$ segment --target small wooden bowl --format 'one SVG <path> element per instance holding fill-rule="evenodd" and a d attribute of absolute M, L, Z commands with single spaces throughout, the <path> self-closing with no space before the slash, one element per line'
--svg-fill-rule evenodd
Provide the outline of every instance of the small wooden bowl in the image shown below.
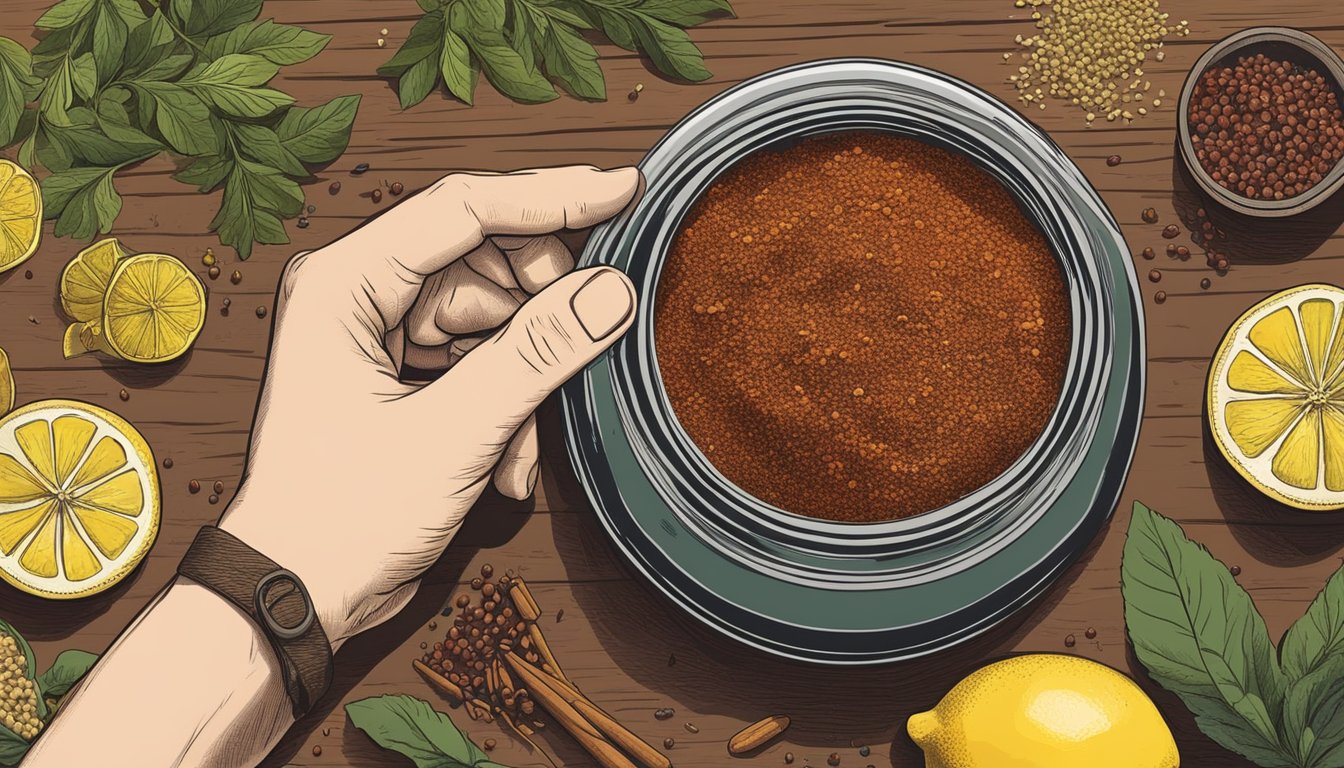
<path fill-rule="evenodd" d="M 1208 194 L 1226 208 L 1250 216 L 1266 218 L 1288 217 L 1310 210 L 1326 200 L 1344 184 L 1344 160 L 1337 162 L 1321 181 L 1300 195 L 1280 200 L 1251 199 L 1225 188 L 1211 178 L 1196 156 L 1188 116 L 1193 92 L 1200 77 L 1209 68 L 1234 62 L 1238 57 L 1262 53 L 1277 59 L 1290 61 L 1321 71 L 1330 81 L 1343 105 L 1344 62 L 1335 51 L 1314 36 L 1296 29 L 1281 27 L 1255 27 L 1238 32 L 1214 44 L 1195 63 L 1184 82 L 1178 105 L 1178 132 L 1180 153 L 1197 184 Z"/>

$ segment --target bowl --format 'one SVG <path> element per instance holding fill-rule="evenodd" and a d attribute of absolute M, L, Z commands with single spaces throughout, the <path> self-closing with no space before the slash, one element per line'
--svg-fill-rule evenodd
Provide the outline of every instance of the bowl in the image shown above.
<path fill-rule="evenodd" d="M 984 632 L 1041 593 L 1102 529 L 1117 501 L 1134 449 L 1142 407 L 1144 364 L 1143 321 L 1136 280 L 1126 245 L 1112 216 L 1076 166 L 1041 131 L 998 100 L 962 81 L 913 65 L 883 60 L 841 59 L 804 64 L 768 73 L 720 94 L 681 120 L 640 163 L 647 187 L 638 204 L 592 234 L 581 264 L 609 264 L 627 271 L 639 291 L 638 319 L 628 335 L 563 388 L 567 446 L 576 472 L 606 531 L 635 568 L 696 619 L 746 643 L 785 657 L 829 664 L 872 664 L 931 653 Z M 840 523 L 795 515 L 754 498 L 719 474 L 681 427 L 659 377 L 653 322 L 661 266 L 686 214 L 722 171 L 758 149 L 783 146 L 810 135 L 879 130 L 924 141 L 966 155 L 1009 189 L 1055 251 L 1070 299 L 1072 335 L 1063 391 L 1043 434 L 1003 475 L 956 502 L 911 518 L 871 524 Z"/>
<path fill-rule="evenodd" d="M 1199 77 L 1209 68 L 1233 62 L 1240 56 L 1263 53 L 1281 60 L 1286 60 L 1316 68 L 1329 78 L 1343 106 L 1344 61 L 1327 45 L 1312 35 L 1296 29 L 1281 27 L 1256 27 L 1237 32 L 1212 45 L 1195 63 L 1184 82 L 1178 104 L 1178 143 L 1181 157 L 1199 187 L 1222 206 L 1248 216 L 1267 218 L 1289 217 L 1310 210 L 1326 200 L 1344 184 L 1344 161 L 1337 162 L 1319 183 L 1299 195 L 1281 200 L 1261 200 L 1244 197 L 1215 183 L 1196 157 L 1188 120 L 1190 100 Z"/>

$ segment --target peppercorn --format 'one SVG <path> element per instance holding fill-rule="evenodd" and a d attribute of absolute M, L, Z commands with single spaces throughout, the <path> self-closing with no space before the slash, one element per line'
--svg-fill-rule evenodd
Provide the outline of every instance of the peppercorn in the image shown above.
<path fill-rule="evenodd" d="M 1230 567 L 1230 574 L 1235 577 L 1240 575 L 1242 571 L 1241 566 L 1234 565 Z"/>
<path fill-rule="evenodd" d="M 831 753 L 827 758 L 827 766 L 839 766 L 841 763 L 841 759 L 838 753 Z"/>
<path fill-rule="evenodd" d="M 482 578 L 477 577 L 470 580 L 470 585 L 471 589 L 475 591 L 479 591 L 483 588 L 484 582 Z"/>
<path fill-rule="evenodd" d="M 1098 633 L 1096 629 L 1092 627 L 1088 627 L 1085 632 L 1085 636 L 1089 639 L 1095 639 Z"/>
<path fill-rule="evenodd" d="M 1160 270 L 1156 269 L 1151 269 L 1148 274 L 1148 278 L 1151 282 L 1158 283 L 1162 278 L 1162 274 Z"/>
<path fill-rule="evenodd" d="M 316 206 L 312 204 L 308 204 L 306 208 L 306 212 L 311 215 L 316 212 Z"/>
<path fill-rule="evenodd" d="M 130 400 L 130 394 L 126 389 L 122 388 L 119 392 L 119 398 L 124 402 Z"/>
<path fill-rule="evenodd" d="M 1075 646 L 1076 642 L 1075 636 L 1069 633 L 1064 639 L 1064 646 L 1071 648 Z"/>
<path fill-rule="evenodd" d="M 390 185 L 389 190 L 395 197 L 401 195 L 404 190 L 404 186 L 400 181 L 394 182 Z"/>
<path fill-rule="evenodd" d="M 297 221 L 298 228 L 302 229 L 306 229 L 311 224 L 308 218 L 304 216 L 300 216 Z"/>
<path fill-rule="evenodd" d="M 242 275 L 240 271 L 236 270 L 230 276 L 230 282 L 236 285 L 240 283 L 242 279 Z"/>
<path fill-rule="evenodd" d="M 220 276 L 221 272 L 220 268 L 217 265 L 208 267 L 208 275 L 211 280 L 217 279 Z"/>
<path fill-rule="evenodd" d="M 1229 267 L 1229 261 L 1225 258 L 1221 257 L 1216 260 L 1215 268 L 1219 271 L 1224 273 Z"/>
<path fill-rule="evenodd" d="M 784 760 L 785 764 L 792 764 L 795 760 L 794 756 L 792 752 L 786 752 L 784 756 Z"/>
<path fill-rule="evenodd" d="M 319 745 L 313 745 L 312 752 L 313 756 L 318 757 L 322 756 L 322 747 Z"/>
<path fill-rule="evenodd" d="M 189 483 L 189 492 L 192 494 L 196 494 L 201 490 L 201 486 L 198 480 L 192 479 Z"/>
<path fill-rule="evenodd" d="M 360 175 L 368 171 L 371 166 L 367 163 L 362 162 L 355 165 L 351 171 L 352 175 Z"/>
<path fill-rule="evenodd" d="M 655 719 L 660 720 L 664 720 L 671 719 L 675 714 L 675 710 L 671 708 L 662 708 L 655 710 L 654 715 Z"/>
<path fill-rule="evenodd" d="M 1167 295 L 1165 291 L 1159 290 L 1154 295 L 1154 299 L 1155 303 L 1160 304 L 1164 304 L 1167 298 Z"/>
<path fill-rule="evenodd" d="M 334 196 L 340 193 L 342 185 L 340 181 L 333 181 L 329 186 L 329 194 Z"/>
<path fill-rule="evenodd" d="M 382 191 L 379 189 L 374 189 L 371 193 L 371 198 L 374 203 L 380 203 L 382 199 Z"/>
<path fill-rule="evenodd" d="M 220 481 L 216 480 L 213 485 L 213 489 L 216 494 L 222 494 L 224 491 L 224 484 Z"/>
<path fill-rule="evenodd" d="M 1188 247 L 1184 246 L 1177 246 L 1176 250 L 1176 254 L 1178 258 L 1185 259 L 1189 257 L 1190 253 Z"/>
<path fill-rule="evenodd" d="M 32 270 L 25 270 L 24 277 L 29 280 L 33 279 L 33 274 Z"/>
<path fill-rule="evenodd" d="M 487 563 L 482 565 L 480 572 L 482 579 L 488 579 L 493 576 L 494 570 L 491 564 Z"/>
<path fill-rule="evenodd" d="M 1106 162 L 1107 166 L 1112 167 L 1117 166 L 1121 164 L 1122 160 L 1121 156 L 1117 155 L 1112 155 L 1107 157 Z"/>
<path fill-rule="evenodd" d="M 496 745 L 496 740 L 492 738 L 487 738 L 482 742 L 482 746 L 485 751 L 491 751 L 495 749 Z"/>
<path fill-rule="evenodd" d="M 1141 216 L 1142 220 L 1146 223 L 1155 223 L 1160 219 L 1155 208 L 1150 207 L 1143 210 Z"/>
<path fill-rule="evenodd" d="M 1162 232 L 1162 237 L 1169 239 L 1174 239 L 1180 235 L 1180 228 L 1174 224 L 1170 224 L 1165 227 Z"/>
<path fill-rule="evenodd" d="M 1234 63 L 1211 67 L 1199 75 L 1192 93 L 1187 117 L 1192 147 L 1200 166 L 1216 184 L 1242 197 L 1264 200 L 1281 200 L 1297 196 L 1323 181 L 1344 154 L 1344 117 L 1335 86 L 1326 73 L 1309 64 L 1275 59 L 1260 52 L 1253 56 L 1242 56 Z"/>
<path fill-rule="evenodd" d="M 164 458 L 162 464 L 165 469 L 169 469 L 173 468 L 174 464 L 173 458 Z"/>
<path fill-rule="evenodd" d="M 1143 258 L 1147 260 L 1151 260 L 1155 258 L 1155 253 L 1153 248 L 1149 247 L 1145 247 L 1142 252 Z"/>
<path fill-rule="evenodd" d="M 1175 257 L 1178 253 L 1176 244 L 1168 244 L 1166 247 L 1166 255 L 1169 257 Z"/>
<path fill-rule="evenodd" d="M 671 737 L 666 737 L 663 742 L 663 746 L 667 749 L 671 750 L 675 745 L 675 739 Z"/>
<path fill-rule="evenodd" d="M 210 494 L 207 499 L 209 504 L 213 505 L 218 503 L 220 497 L 215 494 Z"/>
<path fill-rule="evenodd" d="M 258 306 L 255 311 L 256 316 L 259 318 L 265 318 L 267 313 L 266 307 L 262 306 Z"/>
<path fill-rule="evenodd" d="M 1211 280 L 1206 277 L 1200 280 L 1200 288 L 1206 290 L 1211 287 Z"/>

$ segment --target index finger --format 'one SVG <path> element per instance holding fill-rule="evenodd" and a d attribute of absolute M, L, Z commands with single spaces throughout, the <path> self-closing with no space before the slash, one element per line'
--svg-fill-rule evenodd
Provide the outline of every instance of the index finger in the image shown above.
<path fill-rule="evenodd" d="M 475 249 L 490 235 L 541 235 L 559 230 L 588 228 L 617 214 L 635 197 L 640 181 L 638 169 L 627 167 L 607 171 L 590 166 L 568 166 L 497 174 L 457 173 L 448 176 L 333 244 L 332 249 L 340 253 L 363 279 L 388 327 L 397 322 L 416 296 L 424 279 Z"/>

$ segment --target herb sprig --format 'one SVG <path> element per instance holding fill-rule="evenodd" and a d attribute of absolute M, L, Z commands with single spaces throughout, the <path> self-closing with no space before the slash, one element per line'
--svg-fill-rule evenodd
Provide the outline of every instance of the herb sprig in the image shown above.
<path fill-rule="evenodd" d="M 701 54 L 685 30 L 710 20 L 734 15 L 728 0 L 417 0 L 425 14 L 416 22 L 403 45 L 377 72 L 382 76 L 397 79 L 400 102 L 403 110 L 423 101 L 441 81 L 452 95 L 470 106 L 481 72 L 499 92 L 518 102 L 535 103 L 557 99 L 556 84 L 577 98 L 593 101 L 606 100 L 606 86 L 597 53 L 585 33 L 597 31 L 619 47 L 646 55 L 659 71 L 672 78 L 696 82 L 710 78 Z"/>
<path fill-rule="evenodd" d="M 26 167 L 43 166 L 52 174 L 42 181 L 45 217 L 56 219 L 55 234 L 85 239 L 110 231 L 123 205 L 113 180 L 120 170 L 166 151 L 190 160 L 173 178 L 208 192 L 224 186 L 223 202 L 209 228 L 246 260 L 256 243 L 289 243 L 282 219 L 298 216 L 304 199 L 299 183 L 311 178 L 310 167 L 330 162 L 346 149 L 360 96 L 342 96 L 316 108 L 298 107 L 293 97 L 268 85 L 282 67 L 306 61 L 327 46 L 329 36 L 259 18 L 264 0 L 128 0 L 60 0 L 34 24 L 45 35 L 30 52 L 14 41 L 0 36 L 0 149 L 19 144 L 19 162 Z"/>
<path fill-rule="evenodd" d="M 1136 502 L 1123 555 L 1122 585 L 1128 634 L 1139 659 L 1158 684 L 1178 695 L 1195 716 L 1198 727 L 1214 741 L 1265 768 L 1341 768 L 1344 764 L 1344 653 L 1344 567 L 1335 573 L 1301 618 L 1287 632 L 1276 653 L 1265 624 L 1249 595 L 1205 548 L 1187 538 L 1177 524 Z"/>
<path fill-rule="evenodd" d="M 490 760 L 485 753 L 460 731 L 446 715 L 436 711 L 426 701 L 405 695 L 384 695 L 348 703 L 345 708 L 351 722 L 380 746 L 405 756 L 418 768 L 507 768 Z"/>
<path fill-rule="evenodd" d="M 61 652 L 46 671 L 40 674 L 36 672 L 37 661 L 31 647 L 17 630 L 7 622 L 0 620 L 0 632 L 14 638 L 20 652 L 26 659 L 26 675 L 33 683 L 36 695 L 35 704 L 37 717 L 45 724 L 49 723 L 62 699 L 98 660 L 98 655 L 84 651 L 72 649 Z M 32 744 L 4 725 L 0 725 L 0 766 L 18 766 Z"/>

